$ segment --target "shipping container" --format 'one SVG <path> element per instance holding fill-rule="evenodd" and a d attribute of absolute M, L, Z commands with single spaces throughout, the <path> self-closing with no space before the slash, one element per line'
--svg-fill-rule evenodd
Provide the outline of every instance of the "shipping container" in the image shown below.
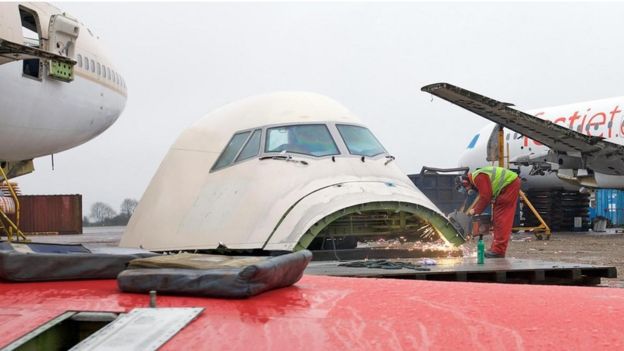
<path fill-rule="evenodd" d="M 22 195 L 18 196 L 20 207 L 20 217 L 19 228 L 26 234 L 78 234 L 82 233 L 82 196 L 78 194 L 74 195 Z M 11 216 L 14 221 L 16 216 Z"/>
<path fill-rule="evenodd" d="M 456 188 L 456 180 L 460 174 L 466 174 L 468 168 L 436 169 L 438 168 L 423 167 L 420 173 L 408 175 L 410 179 L 443 213 L 448 214 L 461 208 L 466 202 L 466 195 L 459 192 Z"/>
<path fill-rule="evenodd" d="M 601 189 L 595 191 L 595 204 L 592 208 L 591 215 L 592 219 L 598 216 L 607 218 L 613 226 L 620 226 L 624 225 L 624 191 L 613 189 Z"/>

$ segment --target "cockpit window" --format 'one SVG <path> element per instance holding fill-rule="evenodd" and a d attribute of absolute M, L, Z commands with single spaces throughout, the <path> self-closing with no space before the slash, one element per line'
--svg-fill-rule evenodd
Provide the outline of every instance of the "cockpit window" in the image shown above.
<path fill-rule="evenodd" d="M 336 126 L 342 137 L 347 147 L 350 154 L 372 157 L 387 152 L 380 143 L 368 129 L 364 127 L 349 125 L 336 125 Z"/>
<path fill-rule="evenodd" d="M 232 163 L 232 162 L 247 139 L 251 133 L 249 130 L 245 132 L 237 133 L 232 137 L 227 146 L 221 154 L 216 162 L 212 168 L 214 170 L 222 168 L 227 166 Z"/>
<path fill-rule="evenodd" d="M 318 125 L 297 125 L 268 128 L 265 147 L 265 152 L 280 152 L 284 151 L 314 156 L 326 156 L 339 154 L 338 149 L 328 129 L 325 125 L 320 124 Z"/>
<path fill-rule="evenodd" d="M 258 155 L 260 148 L 261 134 L 261 130 L 259 129 L 254 131 L 252 135 L 249 139 L 237 158 L 236 162 L 248 159 Z"/>

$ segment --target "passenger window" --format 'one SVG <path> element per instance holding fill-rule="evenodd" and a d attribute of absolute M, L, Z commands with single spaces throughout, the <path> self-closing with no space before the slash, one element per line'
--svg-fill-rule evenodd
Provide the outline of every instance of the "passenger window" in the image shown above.
<path fill-rule="evenodd" d="M 109 81 L 111 78 L 111 71 L 109 67 L 107 67 L 107 77 Z"/>
<path fill-rule="evenodd" d="M 259 129 L 254 131 L 252 135 L 249 139 L 239 155 L 236 160 L 236 162 L 248 159 L 258 155 L 260 148 L 261 134 L 261 130 Z"/>
<path fill-rule="evenodd" d="M 221 154 L 214 165 L 213 164 L 212 170 L 216 170 L 227 166 L 232 163 L 232 162 L 247 139 L 251 132 L 247 130 L 246 132 L 238 133 L 233 136 L 226 147 Z"/>
<path fill-rule="evenodd" d="M 95 63 L 93 59 L 92 60 L 91 58 L 90 63 L 91 70 L 94 74 L 95 70 Z"/>
<path fill-rule="evenodd" d="M 83 64 L 82 61 L 82 57 L 79 53 L 77 56 L 77 61 L 76 59 L 78 67 L 82 68 Z"/>
<path fill-rule="evenodd" d="M 380 143 L 368 129 L 364 127 L 349 125 L 337 125 L 337 128 L 347 147 L 350 154 L 372 157 L 387 152 Z"/>
<path fill-rule="evenodd" d="M 328 129 L 325 125 L 294 125 L 272 128 L 267 129 L 267 136 L 265 152 L 281 152 L 283 151 L 314 156 L 322 156 L 335 155 L 339 154 L 337 147 Z"/>
<path fill-rule="evenodd" d="M 101 76 L 101 66 L 99 62 L 97 64 L 97 72 L 98 76 Z"/>
<path fill-rule="evenodd" d="M 88 72 L 89 68 L 89 60 L 86 56 L 85 58 L 84 64 L 85 70 L 87 70 Z"/>

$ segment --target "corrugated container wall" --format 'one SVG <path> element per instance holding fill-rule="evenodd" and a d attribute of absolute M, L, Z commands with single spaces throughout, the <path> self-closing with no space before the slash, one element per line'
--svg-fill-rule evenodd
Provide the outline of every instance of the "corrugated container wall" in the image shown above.
<path fill-rule="evenodd" d="M 443 213 L 448 214 L 456 210 L 460 209 L 466 200 L 466 195 L 457 191 L 455 181 L 457 177 L 457 174 L 442 174 L 421 172 L 420 174 L 412 174 L 407 176 Z"/>
<path fill-rule="evenodd" d="M 624 225 L 624 191 L 612 189 L 601 189 L 595 191 L 595 208 L 592 217 L 599 216 L 606 217 L 615 226 L 620 226 Z"/>
<path fill-rule="evenodd" d="M 78 234 L 82 233 L 82 195 L 22 195 L 18 196 L 20 207 L 20 229 L 26 233 L 39 233 Z"/>

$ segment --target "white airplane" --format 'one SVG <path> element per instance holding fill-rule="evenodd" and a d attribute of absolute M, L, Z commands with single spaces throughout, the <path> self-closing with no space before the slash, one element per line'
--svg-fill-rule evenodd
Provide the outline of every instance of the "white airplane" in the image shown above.
<path fill-rule="evenodd" d="M 508 167 L 519 169 L 521 177 L 526 180 L 524 187 L 534 189 L 561 187 L 570 189 L 589 188 L 624 188 L 624 97 L 619 97 L 532 110 L 524 112 L 511 108 L 512 104 L 501 102 L 446 83 L 439 83 L 422 87 L 423 91 L 428 92 L 494 122 L 486 126 L 473 136 L 459 162 L 460 166 L 472 169 L 492 164 L 498 164 L 498 124 L 504 127 L 504 141 Z"/>
<path fill-rule="evenodd" d="M 44 3 L 0 3 L 0 165 L 11 178 L 34 171 L 32 160 L 37 157 L 58 153 L 86 142 L 103 132 L 115 122 L 125 107 L 127 92 L 125 82 L 111 61 L 97 36 L 82 23 L 52 5 Z"/>

